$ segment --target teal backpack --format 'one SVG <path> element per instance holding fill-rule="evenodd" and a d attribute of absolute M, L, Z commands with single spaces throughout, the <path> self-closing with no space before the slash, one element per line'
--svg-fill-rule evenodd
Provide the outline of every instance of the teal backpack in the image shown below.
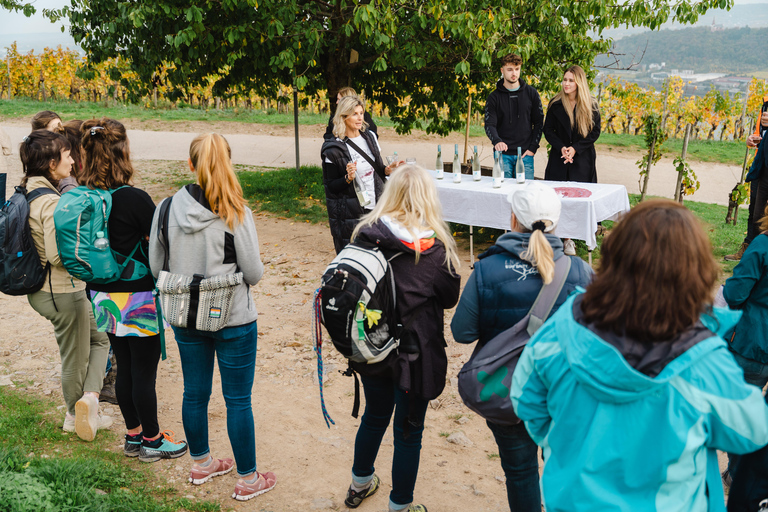
<path fill-rule="evenodd" d="M 111 249 L 99 250 L 94 244 L 100 232 L 104 238 L 109 239 L 108 221 L 112 206 L 112 193 L 121 188 L 109 190 L 96 189 L 80 186 L 62 195 L 54 211 L 54 221 L 59 254 L 63 265 L 70 275 L 84 282 L 103 284 L 119 280 L 132 281 L 140 279 L 150 274 L 149 268 L 133 258 L 137 251 L 143 251 L 139 241 L 129 255 L 125 256 Z"/>

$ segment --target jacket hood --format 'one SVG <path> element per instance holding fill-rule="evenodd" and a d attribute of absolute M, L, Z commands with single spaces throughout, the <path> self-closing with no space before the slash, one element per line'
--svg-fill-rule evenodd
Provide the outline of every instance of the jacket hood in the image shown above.
<path fill-rule="evenodd" d="M 383 250 L 401 252 L 408 254 L 415 254 L 415 250 L 407 246 L 380 220 L 370 226 L 367 226 L 358 233 L 358 239 L 371 243 L 377 244 Z M 435 239 L 435 244 L 428 249 L 421 251 L 421 254 L 427 254 L 437 249 L 441 242 L 439 239 Z"/>
<path fill-rule="evenodd" d="M 506 88 L 504 86 L 504 79 L 502 78 L 497 81 L 496 86 L 496 90 L 500 92 L 507 93 L 511 92 Z M 528 85 L 522 77 L 518 79 L 520 84 L 520 89 L 516 92 L 520 92 Z"/>
<path fill-rule="evenodd" d="M 170 209 L 170 213 L 177 222 L 180 228 L 187 234 L 192 234 L 202 230 L 214 222 L 220 219 L 219 216 L 212 212 L 200 186 L 196 184 L 192 184 L 184 187 L 177 192 L 173 197 L 173 201 Z"/>
<path fill-rule="evenodd" d="M 674 378 L 693 364 L 715 350 L 725 347 L 725 342 L 721 337 L 738 322 L 741 312 L 715 308 L 712 315 L 702 315 L 701 322 L 718 336 L 712 336 L 696 344 L 671 362 L 654 378 L 649 377 L 632 368 L 616 348 L 603 340 L 589 329 L 574 320 L 572 310 L 576 295 L 572 295 L 560 308 L 552 318 L 557 340 L 566 357 L 567 362 L 577 379 L 597 401 L 612 403 L 626 403 L 639 400 L 665 386 Z"/>
<path fill-rule="evenodd" d="M 325 160 L 326 156 L 326 152 L 333 149 L 349 153 L 346 144 L 342 141 L 336 138 L 328 140 L 324 141 L 321 148 L 321 159 Z"/>
<path fill-rule="evenodd" d="M 520 254 L 526 250 L 530 239 L 531 233 L 526 233 L 510 232 L 503 235 L 498 238 L 496 243 L 478 257 L 480 259 L 497 254 L 509 253 L 521 260 Z M 549 242 L 553 250 L 555 260 L 559 259 L 564 253 L 562 240 L 559 237 L 545 232 L 545 236 Z"/>

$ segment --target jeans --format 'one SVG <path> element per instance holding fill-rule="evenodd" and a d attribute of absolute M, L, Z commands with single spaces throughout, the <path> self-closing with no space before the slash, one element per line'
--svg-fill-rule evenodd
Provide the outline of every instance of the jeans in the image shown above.
<path fill-rule="evenodd" d="M 495 438 L 499 451 L 500 461 L 506 477 L 506 484 L 509 507 L 511 512 L 541 512 L 541 498 L 539 482 L 538 459 L 538 447 L 530 437 L 522 422 L 513 426 L 501 425 L 486 421 Z"/>
<path fill-rule="evenodd" d="M 417 396 L 410 396 L 398 388 L 391 378 L 361 376 L 365 398 L 365 410 L 356 436 L 354 458 L 352 470 L 353 476 L 359 479 L 373 475 L 375 462 L 382 440 L 394 411 L 393 429 L 394 433 L 394 453 L 391 473 L 392 483 L 392 490 L 390 494 L 390 508 L 397 509 L 412 502 L 414 489 L 419 467 L 421 443 L 428 401 Z M 408 436 L 404 430 L 406 417 L 409 423 Z M 409 409 L 412 414 L 409 418 Z"/>
<path fill-rule="evenodd" d="M 109 339 L 115 355 L 117 364 L 117 374 L 115 384 L 115 392 L 126 427 L 129 430 L 142 426 L 144 436 L 151 439 L 159 434 L 157 414 L 156 378 L 161 352 L 160 335 L 146 337 L 130 336 L 117 336 L 108 332 Z"/>
<path fill-rule="evenodd" d="M 758 387 L 762 390 L 768 382 L 768 364 L 766 364 L 746 358 L 732 351 L 732 354 L 737 363 L 743 369 L 745 381 Z M 741 456 L 728 453 L 728 471 L 732 477 Z"/>
<path fill-rule="evenodd" d="M 502 167 L 504 171 L 504 176 L 506 180 L 508 178 L 515 179 L 515 169 L 517 162 L 517 155 L 512 155 L 502 154 Z M 526 180 L 534 180 L 534 157 L 530 155 L 522 158 L 525 171 Z"/>
<path fill-rule="evenodd" d="M 212 388 L 214 357 L 218 360 L 223 395 L 227 411 L 227 430 L 238 472 L 242 477 L 256 471 L 255 432 L 251 400 L 257 350 L 257 325 L 255 321 L 248 324 L 226 328 L 213 332 L 173 327 L 179 351 L 184 381 L 184 390 L 182 408 L 182 418 L 191 457 L 197 460 L 204 458 L 210 453 L 208 430 L 208 405 Z"/>

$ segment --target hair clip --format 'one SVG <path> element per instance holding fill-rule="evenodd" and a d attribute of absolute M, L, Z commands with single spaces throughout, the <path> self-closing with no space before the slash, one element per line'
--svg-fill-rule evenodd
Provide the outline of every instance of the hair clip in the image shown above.
<path fill-rule="evenodd" d="M 28 136 L 24 136 L 22 140 L 22 143 L 26 143 L 29 139 L 29 137 Z"/>
<path fill-rule="evenodd" d="M 91 136 L 95 136 L 96 134 L 96 130 L 104 130 L 104 127 L 97 126 L 91 128 L 90 133 Z"/>

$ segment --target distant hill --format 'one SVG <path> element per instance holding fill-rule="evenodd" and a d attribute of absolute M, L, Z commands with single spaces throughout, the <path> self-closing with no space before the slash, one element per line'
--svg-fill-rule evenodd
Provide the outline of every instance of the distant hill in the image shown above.
<path fill-rule="evenodd" d="M 17 48 L 20 53 L 26 53 L 33 50 L 36 53 L 40 53 L 45 47 L 54 48 L 58 46 L 67 47 L 81 52 L 81 50 L 75 43 L 73 39 L 68 32 L 43 32 L 41 33 L 5 34 L 0 34 L 0 57 L 4 57 L 6 53 L 6 48 L 11 46 L 13 42 L 17 42 Z"/>
<path fill-rule="evenodd" d="M 625 37 L 614 42 L 614 52 L 625 55 L 619 58 L 621 67 L 628 67 L 632 62 L 645 64 L 665 62 L 667 69 L 689 69 L 699 73 L 719 72 L 737 74 L 749 74 L 768 69 L 768 28 L 755 29 L 750 27 L 726 29 L 715 31 L 708 27 L 696 27 L 676 30 L 647 31 L 641 34 Z M 596 66 L 606 66 L 613 63 L 613 59 L 602 54 L 596 60 Z"/>

